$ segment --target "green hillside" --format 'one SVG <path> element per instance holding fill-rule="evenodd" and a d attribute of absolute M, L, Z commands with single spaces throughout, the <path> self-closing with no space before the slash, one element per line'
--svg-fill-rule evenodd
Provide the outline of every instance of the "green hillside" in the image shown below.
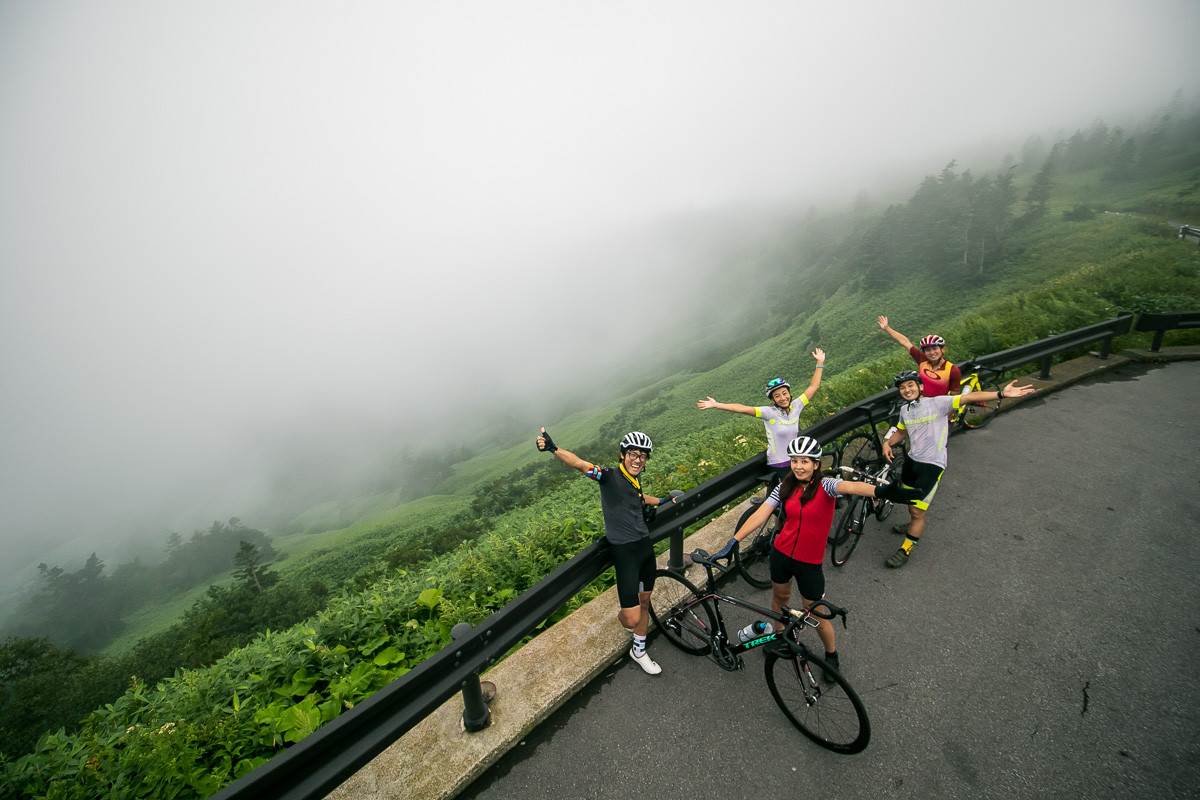
<path fill-rule="evenodd" d="M 545 421 L 559 444 L 601 464 L 613 458 L 619 436 L 630 428 L 647 432 L 657 444 L 646 480 L 648 494 L 691 488 L 761 449 L 762 426 L 738 415 L 697 410 L 696 401 L 709 394 L 723 401 L 758 405 L 765 380 L 780 375 L 803 387 L 812 371 L 814 345 L 829 354 L 824 382 L 804 420 L 809 421 L 884 388 L 907 357 L 875 324 L 880 313 L 911 338 L 935 331 L 947 339 L 950 360 L 962 360 L 1131 311 L 1200 308 L 1200 248 L 1179 240 L 1169 222 L 1200 218 L 1200 113 L 1129 135 L 1092 131 L 1054 146 L 1040 163 L 977 177 L 952 165 L 924 181 L 907 201 L 877 212 L 860 209 L 807 215 L 771 227 L 766 240 L 727 249 L 736 263 L 709 265 L 704 274 L 720 276 L 715 295 L 744 283 L 736 313 L 717 296 L 681 338 L 705 342 L 701 350 L 653 354 L 664 373 L 616 403 Z M 594 487 L 532 448 L 533 429 L 455 463 L 434 494 L 341 529 L 273 536 L 275 583 L 259 594 L 239 582 L 192 607 L 175 640 L 148 635 L 179 609 L 144 613 L 139 629 L 112 646 L 130 660 L 76 665 L 42 656 L 43 666 L 4 682 L 0 791 L 64 797 L 112 796 L 114 784 L 134 776 L 188 797 L 203 797 L 348 708 L 445 645 L 455 622 L 478 623 L 601 533 L 602 524 Z M 47 702 L 53 686 L 80 676 L 73 669 L 118 679 L 124 692 L 76 726 L 68 715 L 42 714 L 43 729 L 67 727 L 34 743 L 36 725 L 20 725 L 12 711 Z M 230 610 L 243 602 L 280 620 L 319 601 L 319 607 L 261 637 L 231 627 Z M 226 653 L 194 638 L 207 625 L 243 646 Z M 203 663 L 177 672 L 163 651 L 187 645 Z M 146 681 L 135 657 L 153 657 L 154 680 Z M 605 587 L 603 578 L 559 614 Z M 1121 345 L 1145 344 L 1149 335 L 1130 335 Z M 1200 335 L 1178 333 L 1171 342 L 1199 341 Z M 379 497 L 345 501 L 369 509 Z M 328 509 L 313 509 L 311 519 L 333 518 Z M 719 340 L 705 334 L 713 327 L 725 332 Z"/>

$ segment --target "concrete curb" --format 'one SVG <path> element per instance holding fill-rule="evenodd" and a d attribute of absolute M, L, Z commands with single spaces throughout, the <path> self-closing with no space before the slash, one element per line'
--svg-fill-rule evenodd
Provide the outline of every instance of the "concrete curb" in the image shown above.
<path fill-rule="evenodd" d="M 616 591 L 613 587 L 531 641 L 485 674 L 487 679 L 497 684 L 497 695 L 490 705 L 491 725 L 483 731 L 467 734 L 462 727 L 463 702 L 460 695 L 447 702 L 327 796 L 333 800 L 445 800 L 454 797 L 580 689 L 627 653 L 631 636 L 616 622 Z M 1102 360 L 1093 354 L 1055 365 L 1048 380 L 1040 380 L 1035 374 L 1018 378 L 1018 384 L 1033 383 L 1035 392 L 1021 399 L 1005 399 L 1001 411 L 1132 362 L 1159 362 L 1200 359 L 1200 346 L 1164 348 L 1156 354 L 1146 350 L 1126 350 Z M 685 553 L 700 547 L 714 552 L 733 535 L 735 524 L 750 501 L 745 502 L 685 539 Z M 705 580 L 701 569 L 688 576 L 695 583 Z M 665 567 L 666 555 L 658 560 Z"/>
<path fill-rule="evenodd" d="M 461 694 L 448 701 L 327 796 L 333 800 L 425 800 L 453 798 L 592 679 L 628 653 L 631 637 L 616 620 L 617 602 L 615 586 L 530 641 L 483 676 L 497 685 L 497 695 L 490 705 L 491 725 L 482 731 L 467 734 L 462 727 L 463 704 Z M 737 521 L 750 502 L 746 501 L 685 539 L 685 553 L 700 547 L 715 552 L 732 536 Z M 688 579 L 704 581 L 701 568 L 695 567 Z M 659 557 L 660 566 L 666 566 L 667 554 Z M 655 646 L 671 646 L 663 640 Z"/>

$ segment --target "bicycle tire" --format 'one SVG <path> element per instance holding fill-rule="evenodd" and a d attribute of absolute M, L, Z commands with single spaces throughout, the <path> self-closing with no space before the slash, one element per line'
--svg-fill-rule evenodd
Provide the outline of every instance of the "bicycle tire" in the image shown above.
<path fill-rule="evenodd" d="M 794 649 L 790 656 L 771 651 L 766 654 L 764 665 L 767 684 L 775 701 L 794 726 L 813 742 L 834 752 L 847 755 L 861 752 L 868 746 L 871 734 L 870 722 L 861 699 L 841 674 L 828 666 L 824 660 L 805 650 Z M 833 681 L 823 685 L 820 676 L 823 670 Z"/>
<path fill-rule="evenodd" d="M 976 401 L 964 404 L 960 410 L 959 423 L 965 429 L 973 430 L 981 428 L 988 424 L 998 413 L 1002 399 L 998 397 L 994 400 Z M 981 384 L 978 391 L 987 392 L 999 392 L 999 386 L 993 383 Z"/>
<path fill-rule="evenodd" d="M 837 521 L 831 540 L 830 560 L 833 565 L 840 567 L 844 565 L 853 553 L 862 535 L 866 512 L 863 497 L 853 496 Z"/>
<path fill-rule="evenodd" d="M 746 582 L 758 589 L 765 589 L 771 586 L 769 559 L 769 554 L 775 535 L 775 527 L 778 520 L 778 512 L 774 511 L 761 526 L 743 539 L 734 553 L 734 562 Z M 760 507 L 758 503 L 747 510 L 738 521 L 735 531 L 740 530 L 745 523 Z"/>
<path fill-rule="evenodd" d="M 847 466 L 860 471 L 869 471 L 874 472 L 881 468 L 884 460 L 878 444 L 877 438 L 874 434 L 859 433 L 849 437 L 841 447 L 838 466 Z"/>
<path fill-rule="evenodd" d="M 690 582 L 676 573 L 663 569 L 655 571 L 655 582 L 650 605 L 651 618 L 670 642 L 685 652 L 696 655 L 703 655 L 712 651 L 712 641 L 717 629 L 716 618 L 709 600 Z"/>

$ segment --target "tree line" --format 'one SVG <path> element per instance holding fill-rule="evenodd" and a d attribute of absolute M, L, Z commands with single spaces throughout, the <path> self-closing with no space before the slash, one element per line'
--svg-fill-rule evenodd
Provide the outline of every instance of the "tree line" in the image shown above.
<path fill-rule="evenodd" d="M 270 559 L 276 555 L 269 538 L 263 531 L 247 527 L 236 517 L 226 523 L 214 522 L 208 531 L 197 530 L 186 541 L 177 533 L 170 534 L 166 546 L 166 557 L 158 564 L 148 564 L 139 559 L 120 565 L 108 575 L 104 562 L 94 551 L 79 570 L 71 571 L 57 565 L 38 564 L 38 586 L 4 627 L 6 634 L 21 637 L 44 637 L 58 646 L 88 653 L 104 647 L 122 631 L 122 619 L 130 612 L 151 602 L 174 597 L 235 566 L 243 542 L 258 550 L 258 559 Z"/>

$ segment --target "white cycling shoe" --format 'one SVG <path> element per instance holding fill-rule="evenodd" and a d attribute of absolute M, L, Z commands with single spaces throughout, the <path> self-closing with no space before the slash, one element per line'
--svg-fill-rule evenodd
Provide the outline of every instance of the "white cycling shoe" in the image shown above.
<path fill-rule="evenodd" d="M 648 674 L 653 675 L 657 675 L 661 673 L 661 667 L 654 661 L 650 657 L 646 651 L 640 656 L 635 656 L 632 648 L 629 652 L 629 657 L 643 669 Z"/>

